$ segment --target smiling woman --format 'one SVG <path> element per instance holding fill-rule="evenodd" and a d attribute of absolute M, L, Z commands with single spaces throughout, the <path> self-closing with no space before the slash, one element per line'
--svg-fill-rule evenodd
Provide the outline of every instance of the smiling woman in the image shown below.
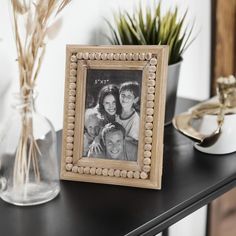
<path fill-rule="evenodd" d="M 98 102 L 97 107 L 96 105 L 98 111 L 101 115 L 101 117 L 104 121 L 105 124 L 111 122 L 112 122 L 115 120 L 115 116 L 116 114 L 120 114 L 121 110 L 121 106 L 119 100 L 119 91 L 118 86 L 117 86 L 113 84 L 108 84 L 110 85 L 105 85 L 100 91 L 98 97 Z M 88 83 L 92 82 L 88 80 L 87 83 Z M 90 93 L 88 92 L 87 94 L 89 95 Z"/>

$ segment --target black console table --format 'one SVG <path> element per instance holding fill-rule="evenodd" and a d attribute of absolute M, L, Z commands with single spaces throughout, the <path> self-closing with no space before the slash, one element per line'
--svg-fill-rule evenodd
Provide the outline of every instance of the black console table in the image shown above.
<path fill-rule="evenodd" d="M 65 181 L 61 181 L 61 194 L 54 200 L 42 205 L 31 207 L 17 207 L 0 201 L 0 236 L 26 236 L 30 235 L 39 236 L 90 236 L 142 235 L 155 235 L 174 223 L 212 201 L 214 199 L 236 186 L 236 153 L 218 156 L 204 154 L 194 149 L 191 141 L 175 131 L 171 125 L 165 127 L 165 147 L 164 156 L 163 187 L 162 191 L 156 190 L 143 189 L 97 184 Z M 179 107 L 182 111 L 194 104 L 191 100 L 179 99 Z M 60 150 L 60 145 L 61 132 L 58 132 L 58 145 Z"/>

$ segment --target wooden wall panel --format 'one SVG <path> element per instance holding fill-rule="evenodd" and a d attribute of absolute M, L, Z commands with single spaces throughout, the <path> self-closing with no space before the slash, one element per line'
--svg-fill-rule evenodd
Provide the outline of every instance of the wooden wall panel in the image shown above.
<path fill-rule="evenodd" d="M 212 72 L 211 95 L 214 95 L 216 90 L 216 79 L 221 76 L 227 76 L 231 74 L 236 74 L 236 0 L 212 0 L 212 68 Z M 236 187 L 234 189 L 212 202 L 209 206 L 208 210 L 208 219 L 207 236 L 236 236 Z"/>
<path fill-rule="evenodd" d="M 211 94 L 214 95 L 216 86 L 216 79 L 220 76 L 227 76 L 231 74 L 235 75 L 236 69 L 236 9 L 236 0 L 212 0 L 212 79 Z"/>
<path fill-rule="evenodd" d="M 221 197 L 212 202 L 209 207 L 209 211 L 208 226 L 209 224 L 208 231 L 208 236 L 235 236 L 236 234 L 236 188 L 225 194 Z"/>

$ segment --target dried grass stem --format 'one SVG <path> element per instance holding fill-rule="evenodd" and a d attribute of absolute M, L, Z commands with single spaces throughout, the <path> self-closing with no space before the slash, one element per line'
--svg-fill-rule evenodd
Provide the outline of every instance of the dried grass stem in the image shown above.
<path fill-rule="evenodd" d="M 11 0 L 13 15 L 13 26 L 17 53 L 17 57 L 19 72 L 20 93 L 25 100 L 24 104 L 30 104 L 29 98 L 31 95 L 41 67 L 46 48 L 46 44 L 45 40 L 50 29 L 55 26 L 53 23 L 56 17 L 66 6 L 72 0 Z M 38 161 L 38 158 L 41 154 L 33 133 L 33 124 L 32 115 L 30 115 L 31 109 L 26 106 L 22 111 L 22 122 L 21 133 L 15 159 L 13 178 L 14 185 L 20 185 L 28 182 L 31 177 L 29 173 L 33 168 L 34 177 L 36 181 L 40 181 L 40 173 Z"/>

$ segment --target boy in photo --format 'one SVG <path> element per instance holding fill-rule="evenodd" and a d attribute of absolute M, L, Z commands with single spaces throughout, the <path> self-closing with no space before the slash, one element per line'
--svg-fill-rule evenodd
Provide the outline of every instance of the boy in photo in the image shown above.
<path fill-rule="evenodd" d="M 87 156 L 91 145 L 96 137 L 98 136 L 102 125 L 102 121 L 99 117 L 99 114 L 95 112 L 86 112 L 85 115 L 85 125 L 84 134 L 84 138 L 83 142 L 84 142 L 83 156 Z"/>
<path fill-rule="evenodd" d="M 124 127 L 126 132 L 126 139 L 128 140 L 137 142 L 139 137 L 139 126 L 140 120 L 139 115 L 136 111 L 134 107 L 135 104 L 139 101 L 140 87 L 138 82 L 129 81 L 121 84 L 119 92 L 120 93 L 119 97 L 122 108 L 121 114 L 120 115 L 116 117 L 116 121 Z"/>

